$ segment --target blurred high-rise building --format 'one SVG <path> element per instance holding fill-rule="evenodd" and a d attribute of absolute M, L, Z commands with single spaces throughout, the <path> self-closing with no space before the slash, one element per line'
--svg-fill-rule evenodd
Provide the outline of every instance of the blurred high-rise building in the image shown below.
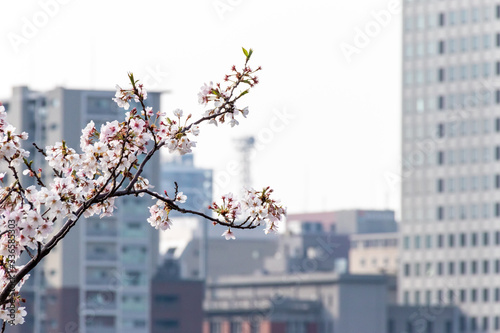
<path fill-rule="evenodd" d="M 403 9 L 403 53 L 402 124 L 402 212 L 399 278 L 399 301 L 405 304 L 419 305 L 432 304 L 456 304 L 463 313 L 457 321 L 457 327 L 450 327 L 448 332 L 491 332 L 500 330 L 500 197 L 498 190 L 500 186 L 500 87 L 497 82 L 500 71 L 500 4 L 496 1 L 414 1 L 406 0 Z"/>
<path fill-rule="evenodd" d="M 28 323 L 15 328 L 20 332 L 68 332 L 95 333 L 150 332 L 150 283 L 158 263 L 158 232 L 146 222 L 152 200 L 146 197 L 126 197 L 115 200 L 116 209 L 113 217 L 100 218 L 96 216 L 80 220 L 57 247 L 45 258 L 41 267 L 37 268 L 36 279 L 27 286 L 28 301 L 32 301 Z M 99 130 L 102 124 L 114 120 L 123 121 L 125 112 L 112 101 L 115 91 L 74 90 L 59 88 L 45 92 L 35 92 L 26 87 L 15 87 L 7 108 L 9 121 L 17 128 L 30 134 L 30 141 L 26 146 L 37 166 L 44 168 L 44 160 L 34 149 L 30 142 L 36 141 L 41 147 L 63 140 L 78 152 L 81 131 L 91 119 Z M 153 158 L 145 169 L 144 174 L 152 184 L 157 184 L 159 172 L 158 158 Z M 160 102 L 160 93 L 149 92 L 146 104 L 158 111 Z M 62 226 L 59 220 L 54 227 Z"/>

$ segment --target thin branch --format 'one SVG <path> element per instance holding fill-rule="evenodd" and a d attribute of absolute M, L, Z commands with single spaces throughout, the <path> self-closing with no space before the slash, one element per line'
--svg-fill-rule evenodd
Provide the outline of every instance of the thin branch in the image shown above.
<path fill-rule="evenodd" d="M 31 173 L 32 174 L 33 174 L 37 181 L 38 185 L 45 187 L 44 183 L 43 182 L 36 172 L 35 172 L 31 166 L 28 162 L 26 158 L 24 158 L 23 161 L 25 165 Z"/>
<path fill-rule="evenodd" d="M 175 189 L 174 198 L 177 198 L 178 192 L 178 183 L 174 181 L 174 182 Z"/>
<path fill-rule="evenodd" d="M 24 248 L 30 257 L 31 258 L 32 258 L 33 260 L 34 256 L 31 252 L 27 246 L 24 246 Z"/>
<path fill-rule="evenodd" d="M 145 193 L 162 201 L 168 204 L 169 208 L 170 208 L 183 214 L 188 214 L 197 215 L 205 218 L 206 219 L 221 225 L 235 228 L 240 229 L 253 229 L 257 227 L 257 225 L 245 225 L 249 219 L 240 224 L 234 224 L 234 222 L 228 222 L 217 219 L 200 212 L 192 210 L 181 208 L 175 203 L 175 201 L 169 198 L 161 196 L 160 194 L 151 191 L 147 189 L 143 189 L 141 190 L 133 191 L 128 194 L 136 194 Z"/>
<path fill-rule="evenodd" d="M 39 147 L 38 147 L 36 143 L 33 143 L 33 145 L 37 150 L 40 153 L 45 157 L 47 157 L 47 155 L 45 151 Z M 52 169 L 54 173 L 57 177 L 62 178 L 62 174 L 59 170 L 59 172 L 53 168 Z"/>
<path fill-rule="evenodd" d="M 226 110 L 226 111 L 215 113 L 211 115 L 203 117 L 181 129 L 180 133 L 184 133 L 190 129 L 193 125 L 197 125 L 203 122 L 204 121 L 210 120 L 223 115 L 230 112 L 231 111 L 232 113 L 232 110 Z M 223 108 L 227 103 L 226 101 L 220 108 Z M 216 109 L 212 109 L 212 111 L 214 110 Z"/>
<path fill-rule="evenodd" d="M 0 206 L 8 199 L 14 190 L 15 185 L 17 184 L 15 183 L 14 183 L 11 188 L 5 196 L 0 202 Z M 17 183 L 17 180 L 16 181 Z"/>
<path fill-rule="evenodd" d="M 39 153 L 40 153 L 45 157 L 47 157 L 47 155 L 45 151 L 39 147 L 37 145 L 34 141 L 33 143 L 32 143 L 35 148 L 36 148 Z"/>
<path fill-rule="evenodd" d="M 16 183 L 19 189 L 24 192 L 24 188 L 22 186 L 19 175 L 16 169 L 11 165 L 12 159 L 9 160 L 8 158 L 4 157 L 4 161 L 5 159 L 8 163 L 9 164 L 8 167 L 13 173 L 14 177 L 15 178 L 17 182 Z"/>

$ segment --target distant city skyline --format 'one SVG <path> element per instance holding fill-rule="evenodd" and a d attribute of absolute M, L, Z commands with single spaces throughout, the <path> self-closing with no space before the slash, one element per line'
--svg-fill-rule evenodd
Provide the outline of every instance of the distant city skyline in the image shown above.
<path fill-rule="evenodd" d="M 112 90 L 116 84 L 127 85 L 126 72 L 133 71 L 151 90 L 171 92 L 163 97 L 164 111 L 171 112 L 178 107 L 199 116 L 204 111 L 197 103 L 196 95 L 204 82 L 221 80 L 230 67 L 242 64 L 241 46 L 254 48 L 251 66 L 262 65 L 261 83 L 243 100 L 241 106 L 250 106 L 250 116 L 235 129 L 203 127 L 195 153 L 196 166 L 214 169 L 214 197 L 229 191 L 238 191 L 240 176 L 231 169 L 232 161 L 238 159 L 232 143 L 234 138 L 250 135 L 256 136 L 256 152 L 252 162 L 252 178 L 254 187 L 271 185 L 291 212 L 322 211 L 355 208 L 399 210 L 400 129 L 401 17 L 397 10 L 399 2 L 375 1 L 343 2 L 303 1 L 230 1 L 226 0 L 159 3 L 155 1 L 108 3 L 94 1 L 42 0 L 0 4 L 0 11 L 10 14 L 0 21 L 2 51 L 0 101 L 11 96 L 11 86 L 27 85 L 34 90 L 49 90 L 57 87 Z"/>

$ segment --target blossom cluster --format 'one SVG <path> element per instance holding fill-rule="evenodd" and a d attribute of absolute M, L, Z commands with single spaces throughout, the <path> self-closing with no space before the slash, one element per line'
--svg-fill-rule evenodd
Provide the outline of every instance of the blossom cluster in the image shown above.
<path fill-rule="evenodd" d="M 270 197 L 273 191 L 269 186 L 260 191 L 257 191 L 253 189 L 248 189 L 245 191 L 245 195 L 242 201 L 243 205 L 247 210 L 250 218 L 254 224 L 260 225 L 261 222 L 266 224 L 266 228 L 264 230 L 266 234 L 277 231 L 277 224 L 286 214 L 286 208 L 280 204 L 280 200 L 275 200 Z"/>
<path fill-rule="evenodd" d="M 281 205 L 279 201 L 271 198 L 271 194 L 273 190 L 267 187 L 262 190 L 258 191 L 252 188 L 246 189 L 243 198 L 240 200 L 235 199 L 232 193 L 222 196 L 222 203 L 218 204 L 214 201 L 208 208 L 223 218 L 228 226 L 228 229 L 221 235 L 228 239 L 236 239 L 231 230 L 231 226 L 242 226 L 246 224 L 253 226 L 259 226 L 263 224 L 267 225 L 263 231 L 267 234 L 271 232 L 277 232 L 278 224 L 286 214 L 286 208 Z"/>
<path fill-rule="evenodd" d="M 5 107 L 0 103 L 0 159 L 5 159 L 12 166 L 17 166 L 22 163 L 23 159 L 29 157 L 29 152 L 21 148 L 21 140 L 28 140 L 28 135 L 25 131 L 20 134 L 15 134 L 15 129 L 12 125 L 7 122 L 7 116 L 5 111 Z"/>
<path fill-rule="evenodd" d="M 170 229 L 172 225 L 172 222 L 169 218 L 169 214 L 172 209 L 168 202 L 168 196 L 165 197 L 166 200 L 157 200 L 156 204 L 150 207 L 149 206 L 150 216 L 147 220 L 150 224 L 150 225 L 156 229 L 165 230 Z M 187 196 L 182 193 L 184 192 L 179 192 L 173 201 L 175 202 L 182 203 L 186 202 Z"/>
<path fill-rule="evenodd" d="M 133 100 L 138 103 L 142 100 L 147 100 L 147 92 L 143 85 L 144 84 L 139 84 L 135 85 L 135 80 L 134 82 L 132 74 L 128 74 L 134 84 L 134 89 L 122 89 L 119 85 L 115 85 L 117 90 L 115 94 L 115 98 L 112 99 L 115 101 L 119 107 L 123 108 L 127 111 L 130 106 L 130 102 L 133 98 Z"/>
<path fill-rule="evenodd" d="M 150 207 L 149 208 L 150 216 L 147 220 L 151 226 L 155 228 L 155 229 L 166 230 L 171 228 L 172 224 L 171 220 L 169 218 L 169 214 L 171 210 L 169 206 L 164 202 L 160 200 L 157 200 L 156 204 Z"/>
<path fill-rule="evenodd" d="M 196 146 L 196 142 L 192 140 L 188 137 L 188 133 L 198 137 L 200 131 L 199 126 L 194 124 L 190 126 L 182 126 L 181 121 L 183 114 L 183 110 L 177 109 L 173 112 L 176 119 L 171 119 L 167 117 L 159 120 L 159 127 L 156 131 L 159 141 L 165 143 L 170 153 L 177 151 L 182 155 L 192 152 L 192 148 Z M 192 115 L 187 115 L 186 122 L 191 116 Z"/>
<path fill-rule="evenodd" d="M 242 211 L 241 208 L 241 203 L 234 199 L 232 192 L 222 196 L 222 203 L 218 204 L 214 201 L 208 208 L 218 214 L 217 215 L 222 217 L 226 222 L 233 222 L 240 216 Z"/>
<path fill-rule="evenodd" d="M 261 70 L 261 66 L 253 71 L 245 62 L 245 67 L 241 71 L 232 66 L 231 73 L 225 76 L 224 80 L 226 84 L 223 87 L 220 83 L 214 84 L 211 82 L 202 86 L 198 95 L 198 102 L 203 105 L 213 102 L 214 108 L 208 110 L 204 113 L 204 117 L 210 119 L 210 123 L 217 125 L 228 121 L 231 127 L 240 124 L 235 116 L 242 115 L 245 119 L 249 112 L 248 107 L 240 109 L 235 106 L 235 102 L 240 98 L 248 93 L 250 87 L 254 87 L 259 81 L 255 73 Z M 246 84 L 249 88 L 238 91 L 237 89 L 241 84 Z M 248 62 L 252 52 L 248 53 L 244 50 Z"/>

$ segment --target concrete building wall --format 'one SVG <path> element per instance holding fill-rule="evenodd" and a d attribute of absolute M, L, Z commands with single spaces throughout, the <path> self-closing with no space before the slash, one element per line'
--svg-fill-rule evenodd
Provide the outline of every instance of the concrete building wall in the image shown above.
<path fill-rule="evenodd" d="M 391 305 L 387 307 L 387 333 L 414 332 L 428 332 L 451 333 L 457 333 L 467 331 L 459 327 L 460 310 L 457 307 L 442 304 L 438 305 L 411 306 L 395 305 Z"/>
<path fill-rule="evenodd" d="M 42 331 L 43 329 L 48 333 L 71 332 L 81 332 L 79 317 L 80 313 L 80 304 L 79 289 L 76 287 L 63 287 L 65 288 L 48 289 L 44 294 L 44 300 L 42 305 L 45 310 L 45 319 L 42 325 Z"/>
<path fill-rule="evenodd" d="M 317 233 L 313 234 L 303 234 L 299 235 L 291 234 L 285 234 L 278 239 L 279 249 L 273 258 L 266 260 L 266 268 L 270 273 L 277 274 L 286 272 L 293 273 L 315 272 L 334 271 L 338 273 L 347 273 L 348 269 L 349 239 L 347 235 L 339 235 L 332 233 Z M 276 268 L 281 267 L 280 260 L 285 266 L 285 270 L 278 271 Z"/>
<path fill-rule="evenodd" d="M 275 255 L 279 245 L 272 239 L 238 239 L 235 241 L 228 241 L 221 237 L 219 238 L 208 238 L 207 258 L 208 262 L 208 278 L 213 279 L 226 275 L 245 275 L 264 274 L 265 264 L 266 259 Z M 203 242 L 198 238 L 193 237 L 189 239 L 167 241 L 166 252 L 165 257 L 178 259 L 181 269 L 181 277 L 190 279 L 199 278 L 200 261 L 203 254 L 202 248 Z M 231 252 L 230 256 L 226 255 Z"/>
<path fill-rule="evenodd" d="M 151 333 L 160 333 L 167 332 L 171 333 L 198 332 L 202 332 L 203 311 L 202 307 L 203 301 L 203 281 L 197 281 L 175 280 L 167 279 L 162 281 L 156 280 L 151 283 Z"/>
<path fill-rule="evenodd" d="M 347 210 L 338 212 L 337 212 L 336 217 L 337 233 L 346 234 L 350 234 L 357 233 L 361 234 L 374 233 L 378 233 L 397 232 L 397 224 L 395 220 L 394 211 L 390 210 Z"/>
<path fill-rule="evenodd" d="M 386 310 L 387 292 L 386 288 L 376 288 L 364 282 L 355 280 L 349 281 L 341 285 L 339 299 L 343 303 L 339 307 L 338 317 L 335 323 L 335 327 L 334 332 L 367 332 L 386 332 L 386 321 L 387 315 Z M 362 314 L 363 319 L 358 318 Z"/>
<path fill-rule="evenodd" d="M 336 232 L 343 234 L 350 234 L 358 232 L 357 215 L 357 210 L 344 210 L 335 212 L 335 218 Z"/>
<path fill-rule="evenodd" d="M 292 325 L 300 319 L 299 323 L 315 323 L 307 326 L 318 327 L 319 332 L 366 333 L 386 332 L 386 313 L 387 291 L 386 279 L 382 276 L 366 276 L 338 275 L 330 273 L 316 273 L 314 274 L 300 274 L 284 276 L 240 277 L 222 278 L 217 281 L 208 284 L 205 299 L 205 309 L 208 317 L 213 319 L 217 317 L 228 320 L 233 316 L 236 309 L 250 313 L 262 313 L 261 322 L 261 330 L 265 325 L 264 320 L 268 320 L 278 325 Z M 286 311 L 279 311 L 280 307 L 288 303 L 287 299 L 305 302 L 316 302 L 320 306 L 309 312 L 304 309 L 301 313 L 294 313 L 291 309 Z M 271 303 L 265 307 L 264 299 Z M 363 320 L 359 320 L 359 314 L 363 314 Z"/>

